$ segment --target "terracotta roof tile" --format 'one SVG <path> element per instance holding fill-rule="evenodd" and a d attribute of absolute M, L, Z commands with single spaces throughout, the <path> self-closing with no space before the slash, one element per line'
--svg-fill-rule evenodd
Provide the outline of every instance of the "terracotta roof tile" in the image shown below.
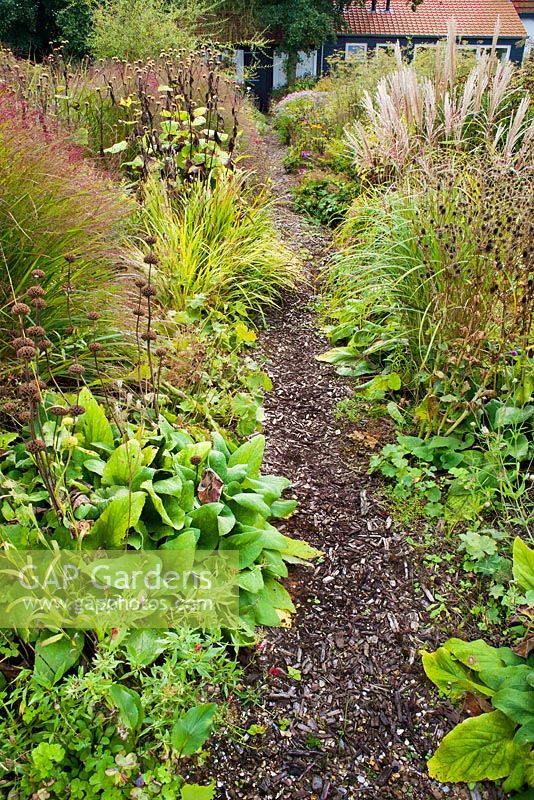
<path fill-rule="evenodd" d="M 411 0 L 391 0 L 391 8 L 389 12 L 385 11 L 386 0 L 377 0 L 377 11 L 371 11 L 371 0 L 367 0 L 364 8 L 356 4 L 346 9 L 345 16 L 350 32 L 356 35 L 401 36 L 443 36 L 447 34 L 448 21 L 453 17 L 457 20 L 459 36 L 470 37 L 487 37 L 493 35 L 497 18 L 501 20 L 500 36 L 525 38 L 526 31 L 511 0 L 424 0 L 414 13 L 411 8 Z M 522 4 L 534 4 L 534 0 L 515 0 Z"/>
<path fill-rule="evenodd" d="M 519 14 L 534 14 L 534 0 L 513 0 L 513 3 L 516 9 Z"/>

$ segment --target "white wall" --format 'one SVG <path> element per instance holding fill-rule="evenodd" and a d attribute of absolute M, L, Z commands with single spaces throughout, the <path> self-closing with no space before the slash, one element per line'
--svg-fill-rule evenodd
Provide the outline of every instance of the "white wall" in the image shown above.
<path fill-rule="evenodd" d="M 317 63 L 317 50 L 309 54 L 303 52 L 299 52 L 296 74 L 297 79 L 308 75 L 316 75 Z M 287 83 L 286 67 L 287 55 L 275 52 L 273 59 L 273 88 L 276 89 L 285 86 Z"/>
<path fill-rule="evenodd" d="M 534 18 L 520 17 L 527 31 L 529 38 L 526 45 L 525 52 L 525 57 L 527 57 L 529 53 L 534 47 Z"/>

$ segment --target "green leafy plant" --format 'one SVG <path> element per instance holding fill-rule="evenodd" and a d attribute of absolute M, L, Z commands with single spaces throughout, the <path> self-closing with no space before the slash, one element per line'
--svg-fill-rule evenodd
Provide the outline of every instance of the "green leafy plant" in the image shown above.
<path fill-rule="evenodd" d="M 342 178 L 312 173 L 302 179 L 302 180 L 294 191 L 295 205 L 298 211 L 307 215 L 320 224 L 334 227 L 342 221 L 357 191 L 357 184 L 346 181 Z"/>
<path fill-rule="evenodd" d="M 91 639 L 92 663 L 74 668 L 72 662 L 64 663 L 61 678 L 43 684 L 37 662 L 32 674 L 16 653 L 14 634 L 3 632 L 1 639 L 4 653 L 9 651 L 9 664 L 18 664 L 16 677 L 0 689 L 0 732 L 3 742 L 3 758 L 0 767 L 0 792 L 17 792 L 24 796 L 46 791 L 47 796 L 59 800 L 68 793 L 79 800 L 121 800 L 157 797 L 163 800 L 214 798 L 214 784 L 202 785 L 187 782 L 180 774 L 186 761 L 190 764 L 212 730 L 227 721 L 229 713 L 228 696 L 239 696 L 242 671 L 219 639 L 185 629 L 174 631 L 151 630 L 115 631 L 101 640 Z M 28 633 L 23 648 L 27 654 L 35 643 Z M 46 657 L 50 661 L 54 656 L 48 651 Z M 51 642 L 45 650 L 54 650 Z"/>
<path fill-rule="evenodd" d="M 158 56 L 169 49 L 181 49 L 191 52 L 198 46 L 197 27 L 208 6 L 199 0 L 189 0 L 185 3 L 166 3 L 161 0 L 149 0 L 145 2 L 134 0 L 134 4 L 120 0 L 107 0 L 96 5 L 93 11 L 92 28 L 88 40 L 91 51 L 95 58 L 100 59 L 120 58 L 134 60 L 145 59 Z"/>
<path fill-rule="evenodd" d="M 534 786 L 534 691 L 534 664 L 531 656 L 523 657 L 507 647 L 493 648 L 483 641 L 465 642 L 458 639 L 451 639 L 433 653 L 422 653 L 423 663 L 426 674 L 447 697 L 457 701 L 466 695 L 473 699 L 469 705 L 477 708 L 477 715 L 462 722 L 446 735 L 428 764 L 430 775 L 441 782 L 471 782 L 487 780 L 500 782 L 505 791 L 515 791 Z M 514 542 L 514 577 L 520 589 L 526 593 L 525 602 L 531 603 L 534 586 L 534 551 L 518 538 Z"/>
<path fill-rule="evenodd" d="M 127 546 L 157 548 L 185 547 L 211 551 L 219 549 L 239 551 L 242 622 L 245 636 L 253 637 L 256 624 L 279 625 L 286 614 L 295 610 L 290 597 L 278 580 L 287 576 L 286 562 L 300 562 L 318 554 L 313 548 L 278 533 L 269 520 L 286 517 L 294 511 L 297 502 L 281 498 L 291 482 L 283 478 L 260 475 L 265 441 L 260 435 L 237 448 L 227 443 L 219 433 L 213 433 L 211 440 L 195 440 L 185 431 L 176 429 L 161 415 L 155 429 L 130 422 L 124 431 L 109 423 L 104 409 L 85 388 L 78 397 L 84 411 L 74 420 L 64 417 L 55 422 L 53 399 L 45 400 L 45 411 L 51 408 L 49 420 L 40 424 L 45 448 L 32 457 L 25 443 L 13 441 L 0 462 L 3 483 L 8 489 L 1 508 L 2 539 L 22 547 L 39 546 L 44 531 L 65 548 L 118 549 Z M 46 451 L 46 472 L 38 461 Z M 39 499 L 39 510 L 34 511 L 32 503 Z"/>

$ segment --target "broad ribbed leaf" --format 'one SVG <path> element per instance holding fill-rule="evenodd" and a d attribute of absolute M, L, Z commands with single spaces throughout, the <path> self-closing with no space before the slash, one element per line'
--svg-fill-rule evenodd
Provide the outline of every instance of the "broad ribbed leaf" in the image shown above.
<path fill-rule="evenodd" d="M 431 777 L 442 783 L 455 782 L 476 782 L 486 780 L 496 780 L 506 777 L 510 773 L 521 756 L 520 750 L 512 741 L 516 725 L 498 710 L 465 720 L 458 725 L 443 739 L 436 752 L 427 764 Z"/>

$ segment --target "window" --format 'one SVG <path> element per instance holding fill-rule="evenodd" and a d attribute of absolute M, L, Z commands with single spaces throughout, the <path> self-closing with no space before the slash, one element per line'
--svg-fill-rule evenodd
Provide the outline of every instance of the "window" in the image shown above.
<path fill-rule="evenodd" d="M 510 57 L 510 46 L 496 46 L 495 50 L 496 54 L 500 61 L 508 61 Z M 491 53 L 492 47 L 490 46 L 479 46 L 477 49 L 477 58 L 479 58 L 482 54 L 487 53 Z"/>
<path fill-rule="evenodd" d="M 415 54 L 419 53 L 423 53 L 428 50 L 433 51 L 436 49 L 437 45 L 434 43 L 426 43 L 422 44 L 416 44 L 414 47 L 414 52 Z"/>
<path fill-rule="evenodd" d="M 273 88 L 277 89 L 287 85 L 287 73 L 286 69 L 287 63 L 287 55 L 283 53 L 279 53 L 275 52 L 273 58 Z M 317 50 L 308 54 L 299 51 L 297 64 L 296 77 L 298 78 L 316 74 L 317 68 Z"/>
<path fill-rule="evenodd" d="M 376 51 L 382 50 L 389 54 L 394 54 L 396 45 L 398 42 L 398 39 L 397 42 L 376 43 Z"/>
<path fill-rule="evenodd" d="M 487 45 L 464 44 L 458 46 L 459 49 L 473 52 L 478 60 L 483 54 L 492 52 L 492 45 Z M 508 61 L 510 57 L 510 46 L 506 46 L 502 45 L 495 48 L 496 56 L 502 61 Z"/>
<path fill-rule="evenodd" d="M 356 58 L 361 59 L 365 58 L 367 51 L 367 43 L 353 42 L 348 42 L 345 46 L 345 55 L 346 59 Z"/>

